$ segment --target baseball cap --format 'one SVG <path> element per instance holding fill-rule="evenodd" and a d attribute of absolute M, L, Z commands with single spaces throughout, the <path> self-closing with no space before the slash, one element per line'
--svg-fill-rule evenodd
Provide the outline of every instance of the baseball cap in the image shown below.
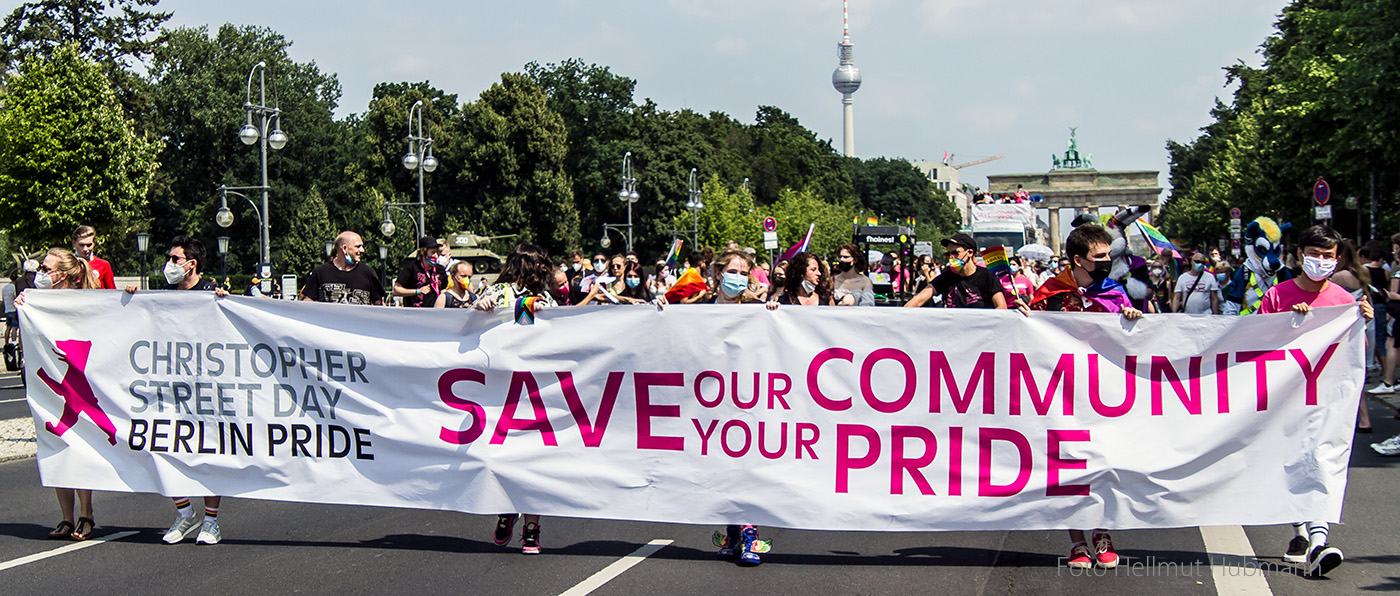
<path fill-rule="evenodd" d="M 977 245 L 974 239 L 966 233 L 957 233 L 942 242 L 942 246 L 946 247 L 951 244 L 955 244 L 973 251 L 977 251 Z"/>
<path fill-rule="evenodd" d="M 440 245 L 439 240 L 436 238 L 425 236 L 418 241 L 418 249 L 424 249 L 435 248 Z"/>

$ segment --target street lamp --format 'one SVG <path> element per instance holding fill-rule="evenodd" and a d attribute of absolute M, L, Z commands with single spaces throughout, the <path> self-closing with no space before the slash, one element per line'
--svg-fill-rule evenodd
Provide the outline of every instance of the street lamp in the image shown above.
<path fill-rule="evenodd" d="M 387 268 L 388 246 L 383 243 L 379 243 L 378 250 L 380 259 L 381 277 L 381 286 L 388 288 L 387 275 Z"/>
<path fill-rule="evenodd" d="M 621 180 L 622 186 L 617 195 L 620 200 L 627 204 L 627 224 L 604 224 L 604 233 L 600 243 L 603 248 L 607 248 L 611 245 L 611 241 L 607 234 L 610 229 L 621 233 L 625 231 L 626 251 L 631 252 L 633 248 L 633 230 L 632 205 L 638 201 L 640 196 L 636 189 L 636 179 L 632 165 L 631 152 L 629 151 L 624 154 L 623 169 Z"/>
<path fill-rule="evenodd" d="M 264 204 L 266 210 L 266 187 L 237 187 L 220 186 L 218 189 L 220 193 L 220 207 L 216 213 L 216 224 L 226 229 L 233 224 L 234 217 L 227 205 L 227 196 L 231 194 L 245 199 L 255 213 L 259 221 L 259 226 L 265 234 L 267 230 L 266 220 L 263 216 L 264 212 L 259 210 L 257 204 L 248 196 L 234 189 L 249 190 L 263 190 Z M 259 267 L 258 276 L 265 278 L 271 278 L 270 264 L 265 260 Z M 221 237 L 221 253 L 226 251 L 226 237 Z M 266 244 L 263 248 L 264 259 L 268 253 Z M 270 293 L 270 281 L 266 291 Z"/>
<path fill-rule="evenodd" d="M 325 244 L 325 253 L 327 258 L 329 259 L 333 253 L 335 248 L 335 240 L 327 240 Z"/>
<path fill-rule="evenodd" d="M 144 289 L 148 287 L 148 273 L 146 257 L 150 235 L 145 232 L 136 232 L 137 247 L 138 251 L 141 255 L 141 278 L 140 287 Z"/>
<path fill-rule="evenodd" d="M 218 251 L 221 258 L 221 263 L 220 276 L 221 278 L 226 276 L 226 257 L 228 250 L 230 237 L 226 236 L 218 236 L 217 241 Z"/>
<path fill-rule="evenodd" d="M 250 70 L 247 80 L 244 106 L 246 118 L 245 126 L 239 131 L 239 138 L 245 145 L 260 144 L 261 185 L 254 187 L 232 187 L 251 190 L 261 190 L 262 207 L 260 212 L 261 264 L 270 273 L 270 239 L 269 220 L 262 215 L 269 215 L 267 160 L 267 149 L 279 150 L 285 146 L 289 138 L 280 128 L 280 107 L 267 107 L 265 78 L 266 62 L 260 61 Z M 216 221 L 220 226 L 225 227 L 232 223 L 232 215 L 225 207 L 216 217 Z M 254 73 L 258 73 L 259 89 L 259 102 L 255 105 L 251 100 L 251 87 Z M 260 118 L 256 126 L 254 122 L 255 113 Z"/>
<path fill-rule="evenodd" d="M 701 199 L 701 193 L 697 183 L 697 169 L 693 167 L 690 173 L 689 180 L 688 200 L 685 207 L 692 212 L 693 226 L 691 231 L 694 250 L 698 250 L 699 246 L 698 239 L 698 211 L 705 207 Z"/>
<path fill-rule="evenodd" d="M 432 154 L 432 138 L 424 133 L 422 123 L 422 109 L 423 101 L 420 99 L 411 106 L 409 116 L 408 152 L 401 161 L 407 170 L 418 170 L 418 201 L 414 203 L 389 203 L 385 206 L 417 206 L 419 213 L 417 220 L 418 237 L 426 236 L 425 224 L 424 172 L 434 172 L 439 163 Z M 389 220 L 386 209 L 386 222 L 388 231 L 384 231 L 386 236 L 392 235 L 393 225 Z M 381 230 L 385 230 L 385 225 L 381 224 Z M 415 134 L 415 122 L 417 134 Z"/>
<path fill-rule="evenodd" d="M 400 211 L 410 218 L 414 222 L 414 227 L 420 230 L 420 238 L 423 237 L 421 224 L 421 220 L 415 220 L 411 212 L 405 209 L 402 205 L 411 205 L 413 204 L 393 203 L 385 203 L 384 219 L 381 223 L 380 228 L 382 234 L 386 237 L 391 237 L 397 229 L 390 216 L 392 210 Z"/>

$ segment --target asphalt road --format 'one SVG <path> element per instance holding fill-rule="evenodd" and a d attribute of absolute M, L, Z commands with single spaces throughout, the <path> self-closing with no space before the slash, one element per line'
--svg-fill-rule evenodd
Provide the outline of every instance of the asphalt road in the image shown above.
<path fill-rule="evenodd" d="M 35 459 L 0 464 L 0 594 L 110 593 L 236 595 L 267 593 L 562 594 L 656 539 L 673 541 L 597 588 L 594 595 L 716 594 L 736 590 L 751 594 L 884 594 L 900 592 L 964 594 L 1056 594 L 1119 593 L 1162 595 L 1235 593 L 1321 595 L 1400 590 L 1400 546 L 1395 539 L 1400 510 L 1392 504 L 1400 459 L 1377 457 L 1366 444 L 1400 432 L 1388 406 L 1372 402 L 1375 435 L 1357 435 L 1343 525 L 1333 527 L 1333 542 L 1347 553 L 1347 562 L 1324 579 L 1309 579 L 1289 571 L 1280 558 L 1291 532 L 1287 527 L 1126 531 L 1113 534 L 1126 564 L 1116 572 L 1072 573 L 1061 562 L 1069 545 L 1065 532 L 903 533 L 829 532 L 765 529 L 775 548 L 756 569 L 715 560 L 709 535 L 717 528 L 684 525 L 548 518 L 543 523 L 543 555 L 521 556 L 517 539 L 507 548 L 497 548 L 490 540 L 494 517 L 445 512 L 226 499 L 220 517 L 224 541 L 217 546 L 165 545 L 159 539 L 175 515 L 169 499 L 152 495 L 99 493 L 96 498 L 97 538 L 122 537 L 69 551 L 76 543 L 48 541 L 43 536 L 58 519 L 52 490 L 40 487 Z M 1216 542 L 1208 549 L 1205 534 L 1232 531 L 1246 538 L 1255 558 L 1232 557 Z"/>
<path fill-rule="evenodd" d="M 0 420 L 5 420 L 31 416 L 30 411 L 25 399 L 25 394 L 18 373 L 2 372 L 0 376 Z"/>

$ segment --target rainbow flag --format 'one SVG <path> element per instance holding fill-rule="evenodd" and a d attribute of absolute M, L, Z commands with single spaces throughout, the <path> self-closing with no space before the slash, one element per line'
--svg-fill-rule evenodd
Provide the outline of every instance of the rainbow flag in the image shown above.
<path fill-rule="evenodd" d="M 678 239 L 674 239 L 671 247 L 665 258 L 666 267 L 673 267 L 676 265 L 680 250 L 683 244 L 683 240 L 676 238 Z"/>
<path fill-rule="evenodd" d="M 684 299 L 688 298 L 700 292 L 708 290 L 708 287 L 699 272 L 693 268 L 689 268 L 680 276 L 676 283 L 666 294 L 667 301 L 673 303 L 679 303 Z"/>
<path fill-rule="evenodd" d="M 810 242 L 814 229 L 815 223 L 809 224 L 809 229 L 804 238 L 800 243 L 795 244 L 780 256 L 780 260 L 789 260 L 797 254 L 806 251 Z"/>
<path fill-rule="evenodd" d="M 514 312 L 515 322 L 522 325 L 530 325 L 534 323 L 535 319 L 535 315 L 542 303 L 541 299 L 534 297 L 522 297 L 516 300 Z"/>
<path fill-rule="evenodd" d="M 1158 230 L 1149 224 L 1139 220 L 1134 222 L 1148 243 L 1153 247 L 1155 254 L 1161 254 L 1169 251 L 1172 256 L 1177 259 L 1182 258 L 1176 247 Z"/>
<path fill-rule="evenodd" d="M 999 246 L 983 249 L 982 255 L 986 268 L 999 277 L 1011 275 L 1009 260 L 1006 254 L 1005 247 Z"/>
<path fill-rule="evenodd" d="M 876 217 L 871 216 L 866 218 L 866 226 L 874 226 L 878 225 L 879 219 Z"/>

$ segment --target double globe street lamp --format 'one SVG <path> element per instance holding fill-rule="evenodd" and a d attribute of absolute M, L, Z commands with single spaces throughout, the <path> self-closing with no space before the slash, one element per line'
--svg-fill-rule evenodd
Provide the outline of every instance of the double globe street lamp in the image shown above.
<path fill-rule="evenodd" d="M 621 233 L 625 231 L 626 251 L 631 252 L 633 248 L 633 228 L 632 205 L 638 201 L 640 196 L 636 189 L 636 179 L 632 165 L 631 152 L 629 151 L 624 154 L 623 169 L 621 179 L 622 187 L 617 195 L 618 199 L 627 204 L 627 224 L 603 224 L 603 236 L 600 241 L 600 245 L 605 249 L 611 247 L 611 241 L 607 231 L 612 230 Z"/>
<path fill-rule="evenodd" d="M 426 236 L 424 184 L 424 173 L 434 172 L 439 163 L 432 154 L 432 137 L 424 134 L 422 122 L 422 109 L 423 101 L 420 99 L 411 106 L 409 116 L 408 151 L 402 160 L 403 166 L 410 171 L 418 170 L 418 201 L 414 203 L 386 203 L 384 217 L 380 231 L 386 236 L 392 236 L 396 228 L 390 219 L 390 208 L 417 206 L 419 214 L 416 223 L 419 238 Z"/>
<path fill-rule="evenodd" d="M 698 240 L 698 212 L 705 207 L 701 199 L 701 191 L 697 182 L 697 168 L 692 168 L 690 172 L 689 179 L 688 200 L 685 206 L 692 214 L 693 225 L 691 230 L 692 236 L 693 247 L 698 250 L 699 245 Z"/>
<path fill-rule="evenodd" d="M 258 276 L 263 279 L 264 291 L 270 293 L 272 272 L 270 252 L 270 245 L 267 149 L 279 150 L 287 144 L 288 136 L 280 129 L 280 108 L 267 106 L 265 74 L 267 67 L 265 62 L 259 61 L 249 72 L 245 89 L 245 125 L 239 132 L 239 138 L 245 145 L 260 144 L 261 182 L 260 186 L 221 186 L 221 207 L 216 215 L 216 222 L 219 226 L 227 228 L 233 223 L 233 216 L 226 204 L 226 195 L 231 193 L 246 198 L 253 207 L 259 218 L 261 252 Z M 246 196 L 235 190 L 261 190 L 262 210 Z M 259 90 L 259 102 L 255 104 L 251 101 L 251 87 L 254 73 L 258 74 Z"/>

